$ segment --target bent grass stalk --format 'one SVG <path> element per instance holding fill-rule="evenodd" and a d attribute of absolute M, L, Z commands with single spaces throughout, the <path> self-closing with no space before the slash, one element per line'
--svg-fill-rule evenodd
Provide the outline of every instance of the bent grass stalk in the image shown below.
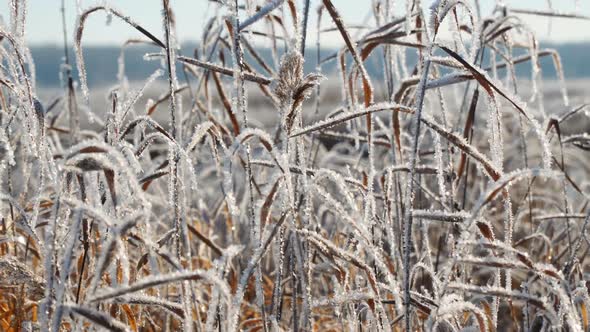
<path fill-rule="evenodd" d="M 588 186 L 590 139 L 581 124 L 588 121 L 587 105 L 568 95 L 561 59 L 556 50 L 542 48 L 526 22 L 533 16 L 588 20 L 586 13 L 562 13 L 551 7 L 516 8 L 501 6 L 483 13 L 479 1 L 434 1 L 429 10 L 416 1 L 378 1 L 364 24 L 346 21 L 337 1 L 301 1 L 212 1 L 197 50 L 182 53 L 176 40 L 175 0 L 161 0 L 162 32 L 151 31 L 134 19 L 134 12 L 123 13 L 107 4 L 79 9 L 73 40 L 78 76 L 71 70 L 65 27 L 63 94 L 48 102 L 36 96 L 35 69 L 26 41 L 27 13 L 24 0 L 11 0 L 9 21 L 0 27 L 0 331 L 42 330 L 127 331 L 349 330 L 398 331 L 526 329 L 589 330 L 590 296 L 587 286 L 589 202 Z M 102 91 L 88 83 L 94 69 L 83 57 L 82 41 L 90 18 L 100 11 L 121 20 L 136 36 L 121 45 L 115 88 L 109 90 L 105 105 L 89 102 Z M 159 68 L 141 82 L 128 82 L 126 61 L 160 60 Z M 131 59 L 123 50 L 145 44 L 156 46 L 159 53 L 147 53 L 143 59 Z M 557 82 L 544 83 L 539 60 L 553 60 Z M 516 75 L 517 64 L 530 64 L 531 75 L 523 78 Z M 552 84 L 560 98 L 542 98 Z M 62 1 L 60 9 L 66 27 L 68 2 Z M 316 34 L 307 33 L 310 22 L 316 22 Z M 179 84 L 176 71 L 182 70 L 184 83 Z"/>

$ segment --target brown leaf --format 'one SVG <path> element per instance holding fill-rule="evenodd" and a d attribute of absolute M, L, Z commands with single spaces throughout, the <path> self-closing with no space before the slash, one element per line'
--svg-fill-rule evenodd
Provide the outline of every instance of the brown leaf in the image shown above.
<path fill-rule="evenodd" d="M 284 177 L 279 177 L 275 182 L 273 186 L 267 195 L 265 200 L 262 206 L 260 215 L 261 225 L 260 227 L 263 229 L 267 221 L 271 211 L 271 207 L 274 200 L 281 181 Z"/>
<path fill-rule="evenodd" d="M 444 46 L 439 45 L 439 47 L 462 64 L 467 70 L 471 72 L 474 77 L 482 87 L 484 87 L 488 93 L 488 94 L 492 95 L 492 89 L 498 93 L 511 103 L 525 118 L 530 121 L 531 119 L 524 109 L 508 96 L 505 92 L 490 81 L 486 77 L 480 70 L 476 68 L 464 59 L 458 54 L 450 49 Z"/>
<path fill-rule="evenodd" d="M 104 170 L 104 174 L 107 181 L 107 184 L 109 188 L 113 205 L 117 206 L 117 198 L 115 186 L 115 174 L 113 170 L 105 169 Z"/>
<path fill-rule="evenodd" d="M 480 231 L 483 236 L 490 241 L 495 241 L 495 239 L 493 231 L 491 227 L 486 223 L 481 222 L 477 222 L 476 224 Z"/>
<path fill-rule="evenodd" d="M 465 125 L 463 133 L 463 138 L 468 141 L 475 119 L 475 113 L 477 106 L 479 95 L 479 89 L 476 89 L 473 95 L 467 119 Z M 467 154 L 464 152 L 462 152 L 461 155 L 457 172 L 457 181 L 459 181 L 465 169 L 467 158 Z"/>

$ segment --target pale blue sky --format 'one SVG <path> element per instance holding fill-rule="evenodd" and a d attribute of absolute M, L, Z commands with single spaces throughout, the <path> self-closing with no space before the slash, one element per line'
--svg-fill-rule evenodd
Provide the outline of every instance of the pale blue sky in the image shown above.
<path fill-rule="evenodd" d="M 28 0 L 28 26 L 26 38 L 29 44 L 62 44 L 60 4 L 62 0 Z M 214 15 L 213 10 L 217 7 L 208 0 L 171 0 L 177 19 L 179 41 L 198 40 L 202 32 L 205 18 Z M 549 19 L 532 16 L 526 16 L 527 23 L 538 32 L 538 36 L 541 40 L 558 41 L 590 41 L 590 21 L 561 19 L 553 19 L 551 33 L 549 34 Z M 98 14 L 91 17 L 84 35 L 84 45 L 120 44 L 127 39 L 140 36 L 136 31 L 121 23 L 116 19 L 107 27 L 105 14 Z M 133 18 L 157 36 L 162 35 L 161 12 L 161 0 L 109 0 L 108 3 Z M 370 0 L 333 0 L 334 4 L 339 8 L 347 24 L 361 23 L 368 13 Z M 552 0 L 554 8 L 564 12 L 575 12 L 590 16 L 590 0 Z M 97 3 L 93 0 L 66 0 L 67 7 L 68 37 L 73 36 L 73 30 L 76 19 L 76 1 L 82 4 L 83 9 Z M 547 0 L 504 0 L 506 4 L 519 8 L 547 9 Z M 0 5 L 0 13 L 4 21 L 8 21 L 8 0 L 4 0 Z M 494 6 L 496 0 L 480 0 L 485 14 Z M 312 0 L 312 18 L 311 27 L 315 28 L 315 9 L 322 0 Z M 337 44 L 340 39 L 327 35 L 322 44 Z M 429 5 L 432 0 L 423 0 L 424 5 Z M 310 41 L 316 42 L 313 34 Z M 579 8 L 575 7 L 575 2 L 579 2 Z M 396 0 L 401 4 L 404 0 Z"/>

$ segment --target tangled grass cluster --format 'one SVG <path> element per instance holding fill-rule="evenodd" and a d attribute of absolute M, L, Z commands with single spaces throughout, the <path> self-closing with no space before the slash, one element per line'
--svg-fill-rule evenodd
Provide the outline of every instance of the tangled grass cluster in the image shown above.
<path fill-rule="evenodd" d="M 370 18 L 353 38 L 334 0 L 209 1 L 215 15 L 208 22 L 194 58 L 181 55 L 175 38 L 174 1 L 162 0 L 163 31 L 148 31 L 129 16 L 107 5 L 81 9 L 74 35 L 75 60 L 70 58 L 66 42 L 63 72 L 63 94 L 53 102 L 37 99 L 34 64 L 25 40 L 26 0 L 11 0 L 10 20 L 0 28 L 0 324 L 2 331 L 215 331 L 336 331 L 397 331 L 588 330 L 590 303 L 587 255 L 590 245 L 587 235 L 590 139 L 587 132 L 571 132 L 574 120 L 585 121 L 586 104 L 570 106 L 564 84 L 562 101 L 545 106 L 540 58 L 550 57 L 563 81 L 558 53 L 540 47 L 534 32 L 527 28 L 525 14 L 587 19 L 577 14 L 510 8 L 499 2 L 493 11 L 482 14 L 479 1 L 437 0 L 428 8 L 417 0 L 372 0 Z M 144 37 L 124 44 L 148 43 L 161 50 L 132 61 L 160 60 L 162 66 L 137 90 L 131 89 L 121 60 L 118 82 L 109 93 L 106 113 L 90 107 L 82 44 L 86 19 L 99 11 L 121 20 Z M 344 46 L 329 57 L 320 58 L 321 34 L 338 32 Z M 248 106 L 248 96 L 257 93 L 271 106 L 266 126 L 256 119 L 261 111 Z M 159 98 L 140 105 L 142 93 L 157 80 L 168 84 Z M 341 100 L 328 100 L 320 91 L 327 77 L 341 87 Z M 383 76 L 372 78 L 366 62 L 377 61 Z M 530 80 L 516 77 L 516 65 L 530 67 Z M 315 57 L 319 67 L 312 73 L 304 73 L 304 62 Z M 315 31 L 318 52 L 304 52 Z M 259 45 L 271 45 L 272 59 L 263 57 Z M 328 62 L 337 62 L 338 73 L 322 72 Z M 316 29 L 307 26 L 310 16 L 316 17 Z M 418 61 L 413 65 L 407 56 L 414 53 Z"/>

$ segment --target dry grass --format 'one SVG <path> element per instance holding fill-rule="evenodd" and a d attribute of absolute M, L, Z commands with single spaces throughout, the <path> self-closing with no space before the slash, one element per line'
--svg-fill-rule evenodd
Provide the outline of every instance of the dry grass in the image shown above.
<path fill-rule="evenodd" d="M 193 57 L 180 54 L 175 37 L 174 1 L 162 0 L 163 32 L 147 31 L 132 16 L 105 5 L 82 10 L 74 33 L 78 78 L 72 76 L 66 41 L 63 95 L 51 103 L 36 98 L 30 53 L 23 43 L 25 0 L 13 0 L 10 23 L 0 28 L 0 180 L 0 330 L 5 331 L 177 331 L 308 331 L 588 330 L 589 324 L 588 202 L 590 141 L 587 131 L 572 131 L 576 121 L 587 121 L 586 105 L 570 105 L 565 87 L 560 102 L 546 108 L 539 57 L 552 57 L 559 74 L 562 68 L 557 52 L 540 49 L 534 32 L 526 29 L 526 16 L 537 15 L 587 19 L 582 15 L 535 8 L 514 10 L 500 6 L 483 18 L 477 1 L 436 1 L 429 11 L 417 1 L 396 2 L 391 0 L 373 1 L 373 16 L 354 37 L 340 15 L 337 1 L 323 0 L 316 11 L 308 1 L 210 1 L 218 16 L 212 17 Z M 90 107 L 82 45 L 86 18 L 101 10 L 115 16 L 146 37 L 124 44 L 152 43 L 162 51 L 145 57 L 163 65 L 139 90 L 131 90 L 122 69 L 118 84 L 109 91 L 105 114 Z M 316 57 L 317 63 L 338 62 L 339 74 L 324 73 L 341 87 L 341 99 L 335 102 L 319 91 L 325 81 L 320 64 L 316 72 L 304 73 L 304 61 Z M 329 32 L 338 32 L 344 46 L 326 60 L 304 43 Z M 261 127 L 256 117 L 261 112 L 247 103 L 254 91 L 272 107 Z M 515 64 L 529 64 L 532 72 L 527 93 L 515 76 Z M 138 102 L 154 81 L 167 83 L 157 100 Z M 379 61 L 384 78 L 371 77 L 365 68 L 366 61 Z M 318 23 L 314 34 L 307 18 L 313 15 L 330 17 L 329 27 Z M 257 54 L 264 42 L 272 48 L 273 60 Z M 416 51 L 419 62 L 409 67 L 405 54 Z M 335 110 L 318 118 L 325 107 Z"/>

